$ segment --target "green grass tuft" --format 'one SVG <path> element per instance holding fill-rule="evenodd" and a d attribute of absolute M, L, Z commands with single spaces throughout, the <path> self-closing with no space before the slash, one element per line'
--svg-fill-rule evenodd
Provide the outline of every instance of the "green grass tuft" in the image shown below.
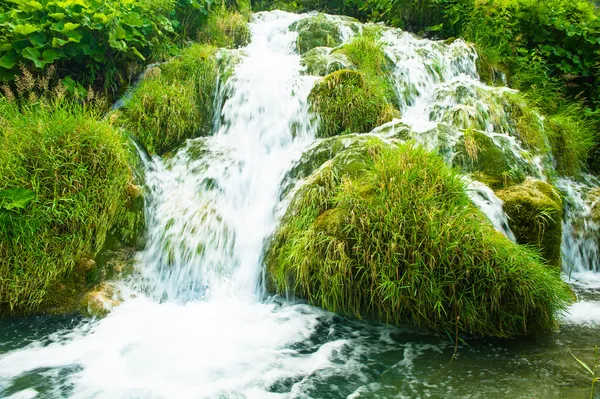
<path fill-rule="evenodd" d="M 215 47 L 197 44 L 185 50 L 177 57 L 167 63 L 149 70 L 141 84 L 135 90 L 132 97 L 127 104 L 117 115 L 121 125 L 135 136 L 148 152 L 162 155 L 187 139 L 209 134 L 211 130 L 213 117 L 213 103 L 219 70 Z"/>
<path fill-rule="evenodd" d="M 198 34 L 198 39 L 200 42 L 210 44 L 217 47 L 230 48 L 237 48 L 242 47 L 248 44 L 251 38 L 251 32 L 248 26 L 249 12 L 251 10 L 240 7 L 242 11 L 230 10 L 225 7 L 218 7 L 210 13 L 206 22 Z"/>
<path fill-rule="evenodd" d="M 394 324 L 411 323 L 435 332 L 505 337 L 553 329 L 556 325 L 556 316 L 571 300 L 570 291 L 560 278 L 559 272 L 547 267 L 536 252 L 513 243 L 495 230 L 471 202 L 465 192 L 465 185 L 460 175 L 446 165 L 440 157 L 408 144 L 397 146 L 372 139 L 362 148 L 352 148 L 339 152 L 311 175 L 296 193 L 279 229 L 272 241 L 266 257 L 270 286 L 279 293 L 290 292 L 328 310 L 362 318 L 375 319 Z"/>
<path fill-rule="evenodd" d="M 57 309 L 73 309 L 86 287 L 86 275 L 94 265 L 92 261 L 105 246 L 107 236 L 112 235 L 126 241 L 135 238 L 140 217 L 134 208 L 135 199 L 131 197 L 133 177 L 130 167 L 136 154 L 127 137 L 118 129 L 101 119 L 101 113 L 92 106 L 64 99 L 49 100 L 45 98 L 32 102 L 22 101 L 18 106 L 15 100 L 0 98 L 0 193 L 20 188 L 33 193 L 31 201 L 20 209 L 14 209 L 0 219 L 0 314 Z"/>

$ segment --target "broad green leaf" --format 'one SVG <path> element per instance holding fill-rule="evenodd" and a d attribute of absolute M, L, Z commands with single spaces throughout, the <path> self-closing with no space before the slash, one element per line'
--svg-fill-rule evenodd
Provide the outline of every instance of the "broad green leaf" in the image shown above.
<path fill-rule="evenodd" d="M 28 2 L 27 1 L 26 5 L 38 11 L 42 10 L 43 8 L 42 4 L 36 1 L 33 0 Z"/>
<path fill-rule="evenodd" d="M 73 31 L 79 27 L 80 25 L 81 24 L 70 23 L 72 22 L 67 22 L 66 24 L 65 22 L 63 29 L 59 31 L 64 34 Z"/>
<path fill-rule="evenodd" d="M 114 31 L 115 40 L 116 39 L 121 40 L 126 38 L 126 32 L 122 27 L 117 25 Z"/>
<path fill-rule="evenodd" d="M 0 45 L 0 52 L 7 52 L 11 50 L 12 49 L 12 45 L 9 43 L 5 43 Z"/>
<path fill-rule="evenodd" d="M 65 14 L 63 13 L 51 13 L 47 15 L 55 20 L 60 21 L 64 19 L 65 18 Z"/>
<path fill-rule="evenodd" d="M 41 54 L 39 50 L 35 48 L 31 47 L 28 47 L 23 50 L 21 54 L 25 58 L 35 62 L 39 62 L 40 60 Z"/>
<path fill-rule="evenodd" d="M 59 52 L 52 49 L 46 49 L 42 54 L 43 59 L 49 63 L 51 63 L 58 59 L 62 58 L 63 55 Z"/>
<path fill-rule="evenodd" d="M 0 191 L 0 201 L 4 209 L 9 210 L 25 209 L 28 204 L 35 198 L 35 194 L 30 190 L 19 188 L 7 190 Z"/>
<path fill-rule="evenodd" d="M 139 14 L 135 12 L 130 12 L 132 13 L 127 14 L 122 20 L 123 23 L 129 26 L 135 27 L 139 27 L 143 26 L 143 22 Z"/>
<path fill-rule="evenodd" d="M 61 47 L 68 43 L 68 41 L 63 39 L 58 38 L 54 37 L 52 41 L 52 47 L 56 48 Z"/>
<path fill-rule="evenodd" d="M 17 63 L 19 58 L 17 54 L 13 51 L 1 57 L 0 58 L 0 67 L 7 69 L 12 69 Z"/>
<path fill-rule="evenodd" d="M 30 34 L 28 37 L 28 39 L 35 48 L 40 48 L 44 47 L 47 43 L 47 37 L 45 33 L 40 31 Z"/>
<path fill-rule="evenodd" d="M 13 33 L 20 34 L 26 36 L 32 33 L 39 31 L 40 29 L 38 26 L 27 23 L 26 24 L 20 25 L 16 25 L 13 29 Z"/>
<path fill-rule="evenodd" d="M 83 36 L 83 35 L 81 32 L 77 31 L 71 31 L 65 34 L 69 38 L 68 41 L 71 42 L 79 43 L 81 40 Z"/>

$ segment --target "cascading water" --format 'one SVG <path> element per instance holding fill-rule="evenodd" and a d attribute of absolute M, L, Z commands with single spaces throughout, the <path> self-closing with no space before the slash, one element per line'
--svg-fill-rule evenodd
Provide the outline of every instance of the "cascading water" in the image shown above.
<path fill-rule="evenodd" d="M 580 393 L 578 383 L 564 384 L 554 376 L 563 374 L 573 361 L 569 354 L 559 359 L 554 347 L 574 344 L 587 345 L 598 330 L 580 333 L 576 338 L 531 342 L 508 343 L 502 346 L 484 341 L 460 346 L 461 358 L 449 364 L 454 344 L 418 331 L 342 319 L 314 307 L 266 297 L 262 280 L 262 255 L 265 241 L 275 228 L 284 204 L 279 202 L 282 182 L 288 170 L 314 140 L 314 118 L 310 115 L 306 99 L 317 78 L 305 75 L 295 44 L 297 34 L 288 27 L 306 15 L 272 12 L 254 15 L 251 43 L 237 54 L 232 76 L 222 84 L 212 136 L 189 141 L 170 158 L 146 158 L 148 240 L 146 249 L 137 255 L 138 273 L 120 285 L 125 301 L 103 320 L 85 320 L 74 323 L 58 320 L 50 333 L 29 333 L 30 344 L 24 345 L 19 321 L 0 333 L 0 396 L 15 398 L 258 398 L 507 397 L 561 397 Z M 373 131 L 372 135 L 393 136 L 396 128 L 409 125 L 417 141 L 429 148 L 449 147 L 443 154 L 452 163 L 454 145 L 464 138 L 464 128 L 477 129 L 514 158 L 530 176 L 542 178 L 546 161 L 529 153 L 520 143 L 514 123 L 500 104 L 509 89 L 488 87 L 478 80 L 474 48 L 459 39 L 450 44 L 417 38 L 398 30 L 384 29 L 381 40 L 387 55 L 395 64 L 396 93 L 404 117 Z M 576 220 L 589 218 L 590 205 L 574 182 L 564 181 L 558 185 L 574 199 L 565 223 L 564 258 L 579 271 L 590 269 L 599 252 L 590 249 L 593 224 Z M 514 240 L 500 201 L 489 187 L 475 181 L 468 183 L 472 199 L 490 219 L 496 228 Z M 339 24 L 344 42 L 363 29 L 363 25 L 342 18 L 326 17 Z M 324 47 L 320 52 L 343 64 L 344 58 Z M 32 324 L 46 326 L 45 318 Z"/>

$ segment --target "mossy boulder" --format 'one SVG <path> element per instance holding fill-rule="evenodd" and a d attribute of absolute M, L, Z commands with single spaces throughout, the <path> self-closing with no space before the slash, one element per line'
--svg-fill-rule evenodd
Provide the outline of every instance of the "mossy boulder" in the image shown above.
<path fill-rule="evenodd" d="M 453 165 L 468 173 L 472 173 L 475 179 L 479 180 L 493 189 L 498 189 L 524 181 L 526 175 L 535 171 L 522 159 L 516 156 L 511 148 L 510 143 L 505 137 L 497 136 L 494 140 L 483 132 L 467 129 L 454 147 L 454 154 Z"/>
<path fill-rule="evenodd" d="M 333 73 L 325 77 L 315 85 L 309 96 L 309 101 L 311 108 L 320 118 L 318 137 L 329 137 L 347 133 L 368 132 L 380 125 L 400 116 L 399 111 L 387 101 L 386 93 L 382 92 L 377 86 L 371 85 L 364 73 L 345 69 Z"/>
<path fill-rule="evenodd" d="M 149 153 L 163 155 L 187 139 L 210 134 L 212 126 L 214 110 L 214 98 L 219 70 L 215 47 L 196 44 L 185 50 L 176 58 L 145 73 L 144 79 L 136 89 L 126 104 L 112 119 L 134 135 Z"/>
<path fill-rule="evenodd" d="M 590 206 L 592 219 L 594 222 L 600 224 L 600 187 L 592 190 L 588 193 L 587 200 Z"/>
<path fill-rule="evenodd" d="M 342 34 L 337 23 L 322 14 L 318 14 L 301 20 L 293 24 L 289 29 L 298 32 L 297 45 L 298 54 L 303 54 L 317 47 L 334 47 L 339 46 L 342 42 Z"/>
<path fill-rule="evenodd" d="M 503 209 L 509 218 L 509 224 L 516 237 L 519 244 L 525 244 L 537 247 L 541 252 L 544 258 L 552 265 L 560 268 L 561 260 L 562 227 L 563 207 L 562 200 L 558 192 L 549 184 L 538 180 L 528 179 L 523 183 L 497 192 L 498 197 L 504 201 Z"/>
<path fill-rule="evenodd" d="M 337 52 L 332 53 L 329 48 L 322 47 L 318 47 L 310 50 L 303 55 L 301 62 L 305 69 L 304 72 L 309 75 L 318 76 L 325 76 L 342 69 L 352 69 L 352 64 L 343 53 Z"/>
<path fill-rule="evenodd" d="M 372 137 L 362 143 L 362 151 L 357 147 L 339 151 L 314 171 L 295 192 L 289 207 L 268 248 L 266 259 L 269 288 L 278 293 L 292 293 L 328 310 L 362 318 L 374 319 L 398 325 L 409 323 L 443 334 L 463 333 L 476 335 L 505 337 L 532 332 L 549 330 L 555 327 L 557 314 L 571 299 L 568 287 L 563 283 L 557 270 L 546 267 L 537 252 L 513 243 L 494 229 L 466 195 L 464 180 L 437 155 L 408 144 L 398 144 Z"/>
<path fill-rule="evenodd" d="M 114 284 L 115 283 L 103 283 L 87 294 L 82 301 L 81 306 L 81 310 L 84 315 L 98 318 L 102 318 L 108 315 L 116 306 L 120 305 L 123 300 Z"/>

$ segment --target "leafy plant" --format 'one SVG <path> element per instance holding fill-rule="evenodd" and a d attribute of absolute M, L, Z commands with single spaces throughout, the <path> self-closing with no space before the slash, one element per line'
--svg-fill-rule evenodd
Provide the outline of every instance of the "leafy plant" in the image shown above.
<path fill-rule="evenodd" d="M 35 197 L 35 195 L 33 191 L 21 188 L 16 188 L 14 189 L 9 189 L 0 191 L 0 222 L 7 222 L 10 218 L 11 214 L 18 214 L 22 210 L 26 209 L 28 205 Z"/>
<path fill-rule="evenodd" d="M 573 357 L 586 372 L 590 375 L 591 379 L 591 384 L 590 399 L 594 399 L 595 387 L 596 383 L 600 382 L 600 377 L 598 374 L 598 368 L 600 364 L 600 355 L 598 350 L 598 346 L 594 346 L 594 353 L 593 364 L 590 366 L 581 360 L 577 357 L 571 352 L 571 354 Z"/>

